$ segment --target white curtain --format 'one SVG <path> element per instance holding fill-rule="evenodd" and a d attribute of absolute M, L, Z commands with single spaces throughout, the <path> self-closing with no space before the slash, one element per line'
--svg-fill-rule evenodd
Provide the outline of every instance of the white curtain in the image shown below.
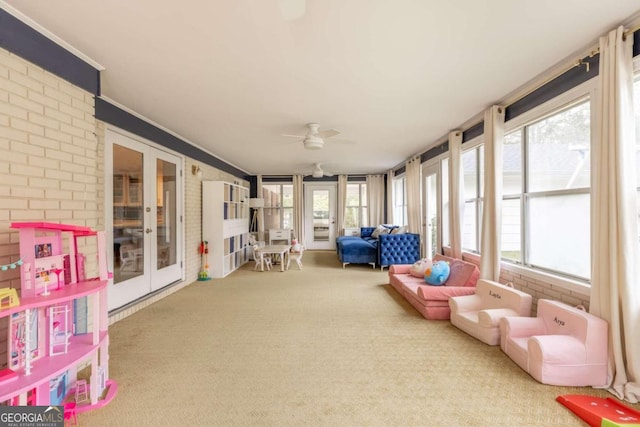
<path fill-rule="evenodd" d="M 293 194 L 294 206 L 293 210 L 294 222 L 294 233 L 299 243 L 304 244 L 305 240 L 304 231 L 304 212 L 303 208 L 304 204 L 303 175 L 293 175 Z"/>
<path fill-rule="evenodd" d="M 385 194 L 384 189 L 384 175 L 366 175 L 367 191 L 367 198 L 368 216 L 369 226 L 376 226 L 384 222 L 384 198 Z"/>
<path fill-rule="evenodd" d="M 345 214 L 348 177 L 348 175 L 339 175 L 338 178 L 337 211 L 337 234 L 341 236 L 345 225 L 344 222 Z"/>
<path fill-rule="evenodd" d="M 386 194 L 387 204 L 386 202 L 387 210 L 386 221 L 390 224 L 395 224 L 394 214 L 393 197 L 393 192 L 394 184 L 393 186 L 394 174 L 394 170 L 390 169 L 387 173 L 387 178 L 386 182 L 387 186 Z M 396 224 L 401 226 L 405 224 L 403 224 Z"/>
<path fill-rule="evenodd" d="M 610 330 L 609 357 L 609 383 L 606 387 L 619 398 L 635 403 L 640 400 L 640 283 L 638 266 L 640 262 L 638 243 L 636 192 L 636 150 L 634 136 L 633 94 L 632 35 L 625 39 L 623 26 L 600 38 L 600 65 L 599 72 L 600 90 L 598 98 L 600 119 L 600 132 L 595 139 L 592 160 L 591 215 L 592 255 L 590 312 L 608 321 Z"/>
<path fill-rule="evenodd" d="M 501 245 L 501 217 L 502 195 L 502 152 L 504 132 L 504 108 L 500 106 L 493 106 L 485 111 L 484 120 L 484 199 L 483 204 L 480 252 L 481 257 L 480 268 L 480 278 L 498 281 L 500 273 Z"/>
<path fill-rule="evenodd" d="M 462 131 L 457 130 L 449 133 L 449 182 L 449 223 L 450 245 L 453 258 L 462 259 L 462 229 L 464 214 L 464 190 L 463 171 L 461 166 L 462 148 Z"/>
<path fill-rule="evenodd" d="M 421 210 L 422 206 L 421 201 L 421 164 L 420 157 L 418 156 L 406 162 L 406 187 L 408 232 L 415 233 L 422 235 L 422 219 Z"/>

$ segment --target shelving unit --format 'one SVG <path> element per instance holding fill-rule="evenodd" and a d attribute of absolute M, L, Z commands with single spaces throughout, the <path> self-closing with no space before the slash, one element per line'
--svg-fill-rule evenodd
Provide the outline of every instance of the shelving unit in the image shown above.
<path fill-rule="evenodd" d="M 89 367 L 89 401 L 77 404 L 76 412 L 82 412 L 103 406 L 110 402 L 117 392 L 117 383 L 108 380 L 108 343 L 107 287 L 112 277 L 107 268 L 105 233 L 94 231 L 88 227 L 42 222 L 12 223 L 12 226 L 20 232 L 21 277 L 20 304 L 0 310 L 0 319 L 7 318 L 9 325 L 7 368 L 0 372 L 0 403 L 13 406 L 22 405 L 58 405 L 73 399 L 73 391 L 80 372 Z M 79 242 L 86 248 L 95 243 L 97 250 L 97 277 L 86 278 L 85 264 L 86 256 L 78 252 Z"/>
<path fill-rule="evenodd" d="M 249 231 L 249 190 L 244 187 L 230 183 L 219 181 L 202 181 L 202 240 L 208 241 L 209 253 L 208 261 L 210 272 L 210 276 L 214 278 L 222 278 L 234 271 L 249 260 L 250 254 L 248 245 Z"/>

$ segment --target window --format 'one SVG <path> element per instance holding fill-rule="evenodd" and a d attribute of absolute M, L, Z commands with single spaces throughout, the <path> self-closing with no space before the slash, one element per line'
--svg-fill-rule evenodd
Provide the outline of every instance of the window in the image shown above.
<path fill-rule="evenodd" d="M 463 171 L 464 193 L 464 215 L 462 235 L 462 245 L 463 249 L 474 252 L 479 252 L 480 230 L 482 210 L 483 184 L 484 158 L 483 146 L 479 145 L 474 148 L 462 153 L 461 162 Z"/>
<path fill-rule="evenodd" d="M 293 184 L 263 184 L 262 189 L 262 196 L 265 201 L 264 212 L 265 230 L 272 229 L 293 229 Z"/>
<path fill-rule="evenodd" d="M 550 115 L 505 135 L 503 156 L 502 257 L 507 260 L 582 279 L 589 279 L 590 272 L 590 100 L 583 98 L 578 101 L 555 111 Z"/>
<path fill-rule="evenodd" d="M 407 218 L 407 211 L 406 188 L 406 179 L 405 176 L 394 179 L 393 183 L 394 187 L 393 192 L 393 197 L 394 201 L 393 206 L 394 207 L 393 218 L 395 223 L 404 225 L 408 223 Z"/>
<path fill-rule="evenodd" d="M 441 220 L 442 228 L 442 246 L 451 246 L 449 223 L 449 207 L 450 203 L 449 198 L 449 158 L 441 159 L 441 208 L 442 216 Z"/>
<path fill-rule="evenodd" d="M 344 225 L 345 228 L 359 228 L 368 225 L 367 197 L 367 187 L 366 183 L 348 183 L 347 186 Z"/>

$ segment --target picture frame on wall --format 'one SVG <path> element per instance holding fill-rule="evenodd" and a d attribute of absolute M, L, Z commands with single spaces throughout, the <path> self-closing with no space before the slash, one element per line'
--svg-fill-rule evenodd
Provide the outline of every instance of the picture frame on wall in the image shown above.
<path fill-rule="evenodd" d="M 47 257 L 52 255 L 52 244 L 50 243 L 44 243 L 46 244 L 41 244 L 35 245 L 35 258 L 42 258 Z"/>

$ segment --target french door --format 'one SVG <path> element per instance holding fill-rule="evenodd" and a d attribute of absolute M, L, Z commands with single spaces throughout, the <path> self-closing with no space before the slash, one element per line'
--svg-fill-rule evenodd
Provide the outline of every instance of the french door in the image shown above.
<path fill-rule="evenodd" d="M 325 184 L 305 183 L 305 246 L 307 249 L 330 250 L 335 248 L 336 230 L 336 184 Z"/>
<path fill-rule="evenodd" d="M 422 185 L 423 193 L 423 229 L 424 241 L 423 253 L 425 257 L 432 258 L 435 254 L 440 252 L 441 242 L 440 224 L 441 224 L 439 211 L 440 201 L 440 185 L 438 184 L 440 175 L 439 163 L 423 166 L 422 173 L 423 181 Z"/>
<path fill-rule="evenodd" d="M 114 274 L 113 284 L 109 289 L 109 310 L 118 308 L 178 280 L 183 277 L 182 222 L 182 162 L 179 157 L 136 140 L 115 131 L 108 130 L 106 135 L 107 205 L 107 228 L 112 245 L 112 270 Z M 112 185 L 109 191 L 109 181 Z"/>

